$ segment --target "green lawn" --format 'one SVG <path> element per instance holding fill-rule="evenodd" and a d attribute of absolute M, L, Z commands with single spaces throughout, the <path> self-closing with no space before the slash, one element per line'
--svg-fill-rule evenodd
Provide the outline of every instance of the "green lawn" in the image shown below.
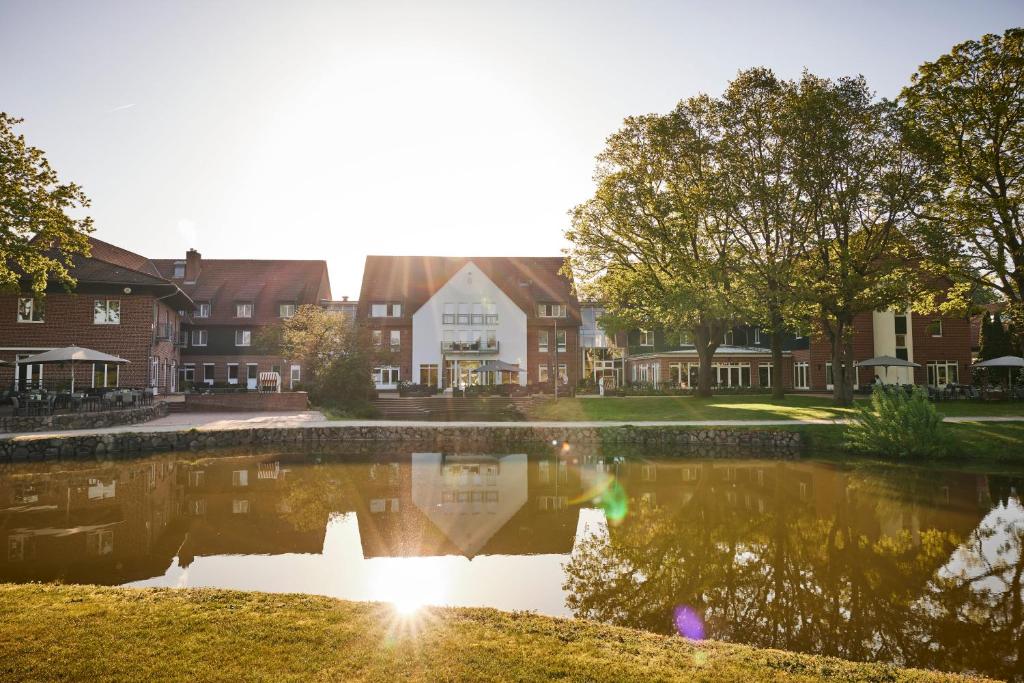
<path fill-rule="evenodd" d="M 534 420 L 574 421 L 579 420 L 639 421 L 656 420 L 766 420 L 789 419 L 832 419 L 849 417 L 853 411 L 848 408 L 835 408 L 829 398 L 816 396 L 789 395 L 781 401 L 758 395 L 741 395 L 706 398 L 686 397 L 571 398 L 545 401 L 531 411 L 530 418 Z M 1019 416 L 1024 420 L 1024 401 L 1008 402 L 948 401 L 936 404 L 941 412 L 948 416 Z"/>
<path fill-rule="evenodd" d="M 712 642 L 700 643 L 592 623 L 483 609 L 430 609 L 413 618 L 399 618 L 388 605 L 346 602 L 318 597 L 209 590 L 139 590 L 35 584 L 0 586 L 0 679 L 7 680 L 400 680 L 705 680 L 766 681 L 770 680 L 907 681 L 969 680 L 962 677 Z"/>

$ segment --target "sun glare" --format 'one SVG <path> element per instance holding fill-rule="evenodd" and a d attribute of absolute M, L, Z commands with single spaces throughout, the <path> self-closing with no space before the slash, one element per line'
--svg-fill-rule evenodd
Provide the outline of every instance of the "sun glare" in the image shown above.
<path fill-rule="evenodd" d="M 431 561 L 436 558 L 380 558 L 373 561 L 374 580 L 371 589 L 371 599 L 391 603 L 398 614 L 405 616 L 413 615 L 426 605 L 445 604 L 448 592 L 447 587 L 448 579 L 439 562 Z"/>

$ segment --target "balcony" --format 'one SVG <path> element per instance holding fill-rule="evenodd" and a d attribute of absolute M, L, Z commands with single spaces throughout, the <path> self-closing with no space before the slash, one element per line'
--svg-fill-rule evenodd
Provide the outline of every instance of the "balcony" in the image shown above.
<path fill-rule="evenodd" d="M 485 340 L 483 340 L 469 342 L 457 341 L 441 341 L 441 350 L 442 354 L 495 354 L 499 352 L 499 342 L 495 341 L 489 342 Z"/>
<path fill-rule="evenodd" d="M 178 334 L 178 330 L 177 325 L 170 323 L 158 323 L 155 325 L 156 337 L 159 340 L 164 340 L 173 341 L 177 340 Z"/>

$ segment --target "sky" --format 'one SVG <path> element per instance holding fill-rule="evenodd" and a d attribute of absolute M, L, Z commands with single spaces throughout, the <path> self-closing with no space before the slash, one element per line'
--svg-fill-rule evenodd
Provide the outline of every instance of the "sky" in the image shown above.
<path fill-rule="evenodd" d="M 140 2 L 0 0 L 0 110 L 25 119 L 19 131 L 44 152 L 61 177 L 84 186 L 99 238 L 154 258 L 177 258 L 193 246 L 207 258 L 308 258 L 328 261 L 334 297 L 357 296 L 366 254 L 557 255 L 564 246 L 569 210 L 592 194 L 594 157 L 627 115 L 669 111 L 678 100 L 703 92 L 718 94 L 739 69 L 766 65 L 784 77 L 797 77 L 805 68 L 824 77 L 863 74 L 879 96 L 895 97 L 920 63 L 936 58 L 958 42 L 1024 24 L 1023 1 L 699 2 L 418 1 Z"/>

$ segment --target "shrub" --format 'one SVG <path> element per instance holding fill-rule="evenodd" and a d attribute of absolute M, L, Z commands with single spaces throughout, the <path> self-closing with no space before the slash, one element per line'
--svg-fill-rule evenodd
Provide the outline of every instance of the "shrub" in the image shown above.
<path fill-rule="evenodd" d="M 948 449 L 948 443 L 942 418 L 923 389 L 914 386 L 910 392 L 891 387 L 876 386 L 867 405 L 859 408 L 856 416 L 847 431 L 846 442 L 849 449 L 860 452 L 899 458 L 927 457 L 945 455 Z"/>

